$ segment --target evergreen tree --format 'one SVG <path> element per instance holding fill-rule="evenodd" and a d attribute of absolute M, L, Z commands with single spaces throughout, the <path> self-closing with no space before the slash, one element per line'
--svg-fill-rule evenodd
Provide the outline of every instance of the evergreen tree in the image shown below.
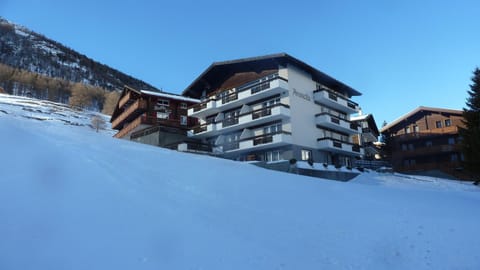
<path fill-rule="evenodd" d="M 464 167 L 476 178 L 477 182 L 480 178 L 480 69 L 477 67 L 473 73 L 474 75 L 472 78 L 473 84 L 470 85 L 470 90 L 468 91 L 469 97 L 467 98 L 466 105 L 468 107 L 463 109 L 464 122 L 465 127 L 460 129 L 460 134 L 462 137 L 462 150 L 464 157 Z"/>

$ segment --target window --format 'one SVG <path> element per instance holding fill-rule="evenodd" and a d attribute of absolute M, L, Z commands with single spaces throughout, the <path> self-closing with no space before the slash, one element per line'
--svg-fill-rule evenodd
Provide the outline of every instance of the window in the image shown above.
<path fill-rule="evenodd" d="M 262 106 L 263 108 L 273 106 L 280 103 L 280 98 L 278 97 L 276 98 L 274 98 L 269 100 L 262 103 Z"/>
<path fill-rule="evenodd" d="M 416 124 L 414 127 L 414 133 L 418 133 L 419 132 L 419 128 Z"/>
<path fill-rule="evenodd" d="M 187 118 L 188 120 L 187 116 L 181 115 L 180 118 L 180 124 L 183 125 L 187 125 Z"/>
<path fill-rule="evenodd" d="M 402 151 L 406 151 L 407 149 L 407 145 L 405 144 L 403 144 L 401 145 Z"/>
<path fill-rule="evenodd" d="M 436 121 L 436 128 L 442 128 L 442 121 Z"/>
<path fill-rule="evenodd" d="M 445 127 L 450 127 L 451 125 L 451 120 L 449 119 L 445 119 L 444 123 L 445 121 Z"/>
<path fill-rule="evenodd" d="M 408 144 L 408 149 L 410 150 L 414 150 L 415 149 L 413 144 Z"/>
<path fill-rule="evenodd" d="M 163 106 L 168 107 L 169 105 L 169 100 L 163 100 L 161 99 L 157 101 L 157 106 Z"/>
<path fill-rule="evenodd" d="M 269 151 L 271 152 L 266 152 L 265 155 L 265 161 L 269 162 L 273 161 L 277 161 L 280 160 L 280 152 L 278 151 Z"/>
<path fill-rule="evenodd" d="M 180 108 L 183 109 L 187 109 L 187 104 L 182 102 L 181 104 L 180 102 Z"/>
<path fill-rule="evenodd" d="M 428 140 L 430 141 L 426 141 L 426 145 L 427 147 L 431 147 L 433 145 L 432 142 L 433 141 Z"/>
<path fill-rule="evenodd" d="M 451 155 L 451 161 L 453 162 L 458 161 L 458 155 L 455 153 Z"/>
<path fill-rule="evenodd" d="M 282 124 L 280 123 L 278 124 L 273 125 L 266 127 L 264 127 L 263 132 L 264 134 L 277 133 L 281 132 L 282 130 Z"/>
<path fill-rule="evenodd" d="M 411 132 L 410 127 L 405 127 L 405 134 L 407 134 Z"/>
<path fill-rule="evenodd" d="M 455 143 L 455 138 L 451 137 L 449 138 L 448 139 L 448 144 L 450 145 L 454 145 Z"/>
<path fill-rule="evenodd" d="M 301 159 L 304 160 L 308 160 L 312 158 L 312 152 L 313 151 L 309 150 L 302 149 L 301 152 Z"/>

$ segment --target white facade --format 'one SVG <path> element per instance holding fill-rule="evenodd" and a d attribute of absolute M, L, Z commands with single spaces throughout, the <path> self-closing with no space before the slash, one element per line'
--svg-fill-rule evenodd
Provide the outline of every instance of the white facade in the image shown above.
<path fill-rule="evenodd" d="M 199 118 L 201 124 L 192 130 L 191 137 L 213 145 L 213 152 L 223 157 L 240 160 L 262 160 L 269 161 L 294 158 L 298 160 L 311 158 L 316 162 L 334 163 L 344 165 L 351 165 L 352 158 L 363 154 L 363 150 L 352 144 L 351 135 L 359 133 L 359 127 L 352 125 L 350 121 L 350 114 L 358 111 L 358 105 L 349 100 L 349 98 L 313 79 L 311 74 L 293 64 L 289 63 L 284 66 L 279 66 L 274 73 L 263 77 L 211 95 L 204 98 L 202 103 L 194 107 L 189 108 L 188 115 Z"/>

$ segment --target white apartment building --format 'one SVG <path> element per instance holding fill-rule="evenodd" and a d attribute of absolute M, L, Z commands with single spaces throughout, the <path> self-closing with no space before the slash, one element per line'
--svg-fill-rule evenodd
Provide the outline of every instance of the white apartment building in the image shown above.
<path fill-rule="evenodd" d="M 352 142 L 352 135 L 360 133 L 362 128 L 350 121 L 350 115 L 359 111 L 359 107 L 350 97 L 361 95 L 358 91 L 327 75 L 307 64 L 285 53 L 214 63 L 203 72 L 194 82 L 183 91 L 184 96 L 201 99 L 201 103 L 188 108 L 188 116 L 198 118 L 200 124 L 191 131 L 190 137 L 211 145 L 213 153 L 226 158 L 245 161 L 252 160 L 270 161 L 295 159 L 300 160 L 313 159 L 314 162 L 351 166 L 353 159 L 362 155 L 364 150 Z"/>

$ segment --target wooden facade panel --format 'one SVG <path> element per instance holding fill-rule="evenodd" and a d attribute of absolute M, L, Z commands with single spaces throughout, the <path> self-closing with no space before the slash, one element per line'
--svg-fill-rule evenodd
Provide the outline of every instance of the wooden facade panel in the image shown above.
<path fill-rule="evenodd" d="M 228 89 L 230 89 L 258 79 L 274 73 L 279 71 L 276 69 L 272 70 L 266 70 L 259 72 L 248 72 L 236 73 L 231 76 L 222 83 L 221 84 L 218 89 L 215 89 L 214 92 L 221 91 Z"/>

